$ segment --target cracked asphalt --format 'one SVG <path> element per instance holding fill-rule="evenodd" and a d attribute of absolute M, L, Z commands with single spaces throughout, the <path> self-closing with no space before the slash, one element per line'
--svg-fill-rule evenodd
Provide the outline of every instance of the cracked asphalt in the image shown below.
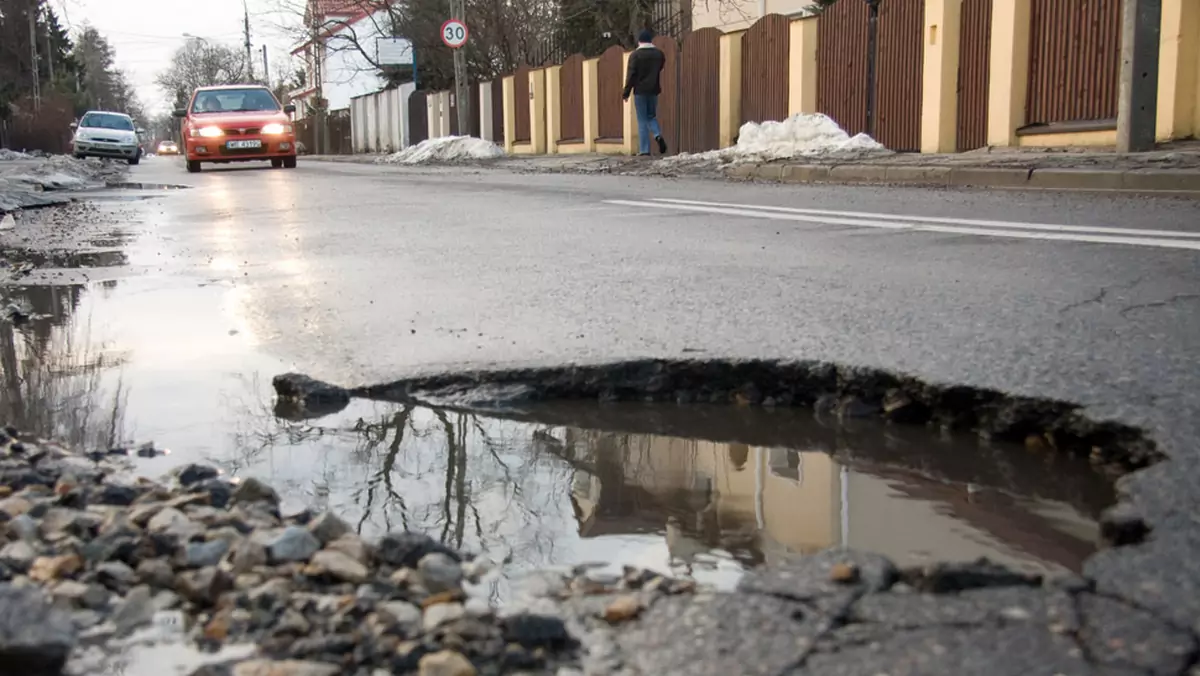
<path fill-rule="evenodd" d="M 628 628 L 588 627 L 612 659 L 595 670 L 639 673 L 993 674 L 1187 674 L 1196 662 L 1200 612 L 1200 447 L 1200 250 L 1200 204 L 1189 200 L 1070 193 L 752 184 L 702 180 L 511 173 L 471 168 L 417 169 L 303 162 L 296 171 L 217 169 L 189 176 L 178 161 L 155 157 L 131 171 L 129 181 L 192 186 L 146 204 L 145 221 L 162 247 L 143 273 L 152 278 L 198 278 L 225 285 L 258 350 L 321 379 L 346 385 L 382 383 L 422 373 L 501 366 L 543 366 L 647 357 L 812 359 L 889 369 L 940 383 L 958 383 L 1080 403 L 1091 417 L 1144 427 L 1171 460 L 1121 480 L 1128 509 L 1153 529 L 1147 542 L 1097 553 L 1073 587 L 989 581 L 976 590 L 934 595 L 866 579 L 850 589 L 829 589 L 829 558 L 815 557 L 792 570 L 766 570 L 744 581 L 742 594 L 656 605 Z M 684 210 L 649 202 L 658 198 L 719 204 Z"/>

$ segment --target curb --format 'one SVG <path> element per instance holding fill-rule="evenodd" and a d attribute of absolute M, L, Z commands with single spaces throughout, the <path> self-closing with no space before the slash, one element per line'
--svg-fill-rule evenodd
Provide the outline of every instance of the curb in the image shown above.
<path fill-rule="evenodd" d="M 1082 191 L 1115 191 L 1158 194 L 1200 198 L 1200 170 L 1184 169 L 1113 169 L 953 167 L 930 165 L 799 165 L 772 163 L 738 165 L 727 169 L 726 175 L 733 178 L 775 181 L 786 183 L 851 183 L 920 185 L 925 186 Z"/>

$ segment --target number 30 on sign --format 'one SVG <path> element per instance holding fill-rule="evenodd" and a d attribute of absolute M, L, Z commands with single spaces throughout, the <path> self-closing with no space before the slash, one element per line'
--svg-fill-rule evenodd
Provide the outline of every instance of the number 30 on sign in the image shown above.
<path fill-rule="evenodd" d="M 469 34 L 467 27 L 461 20 L 455 19 L 450 19 L 442 25 L 441 31 L 443 42 L 448 46 L 455 49 L 462 47 L 467 41 Z"/>

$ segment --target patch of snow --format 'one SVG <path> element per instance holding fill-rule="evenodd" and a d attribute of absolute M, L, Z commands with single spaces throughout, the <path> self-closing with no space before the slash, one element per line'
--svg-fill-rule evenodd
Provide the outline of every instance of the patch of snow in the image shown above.
<path fill-rule="evenodd" d="M 450 136 L 424 140 L 417 145 L 380 158 L 379 163 L 413 165 L 462 161 L 495 159 L 505 155 L 504 150 L 495 144 L 478 138 L 463 136 Z"/>
<path fill-rule="evenodd" d="M 0 161 L 5 161 L 22 160 L 33 159 L 33 157 L 24 153 L 14 151 L 7 149 L 0 148 Z"/>
<path fill-rule="evenodd" d="M 822 156 L 850 156 L 857 157 L 891 153 L 884 146 L 865 134 L 850 135 L 825 114 L 796 114 L 783 121 L 770 121 L 762 123 L 747 122 L 740 129 L 737 143 L 729 148 L 694 154 L 685 153 L 660 160 L 665 163 L 682 164 L 765 162 L 775 160 Z"/>

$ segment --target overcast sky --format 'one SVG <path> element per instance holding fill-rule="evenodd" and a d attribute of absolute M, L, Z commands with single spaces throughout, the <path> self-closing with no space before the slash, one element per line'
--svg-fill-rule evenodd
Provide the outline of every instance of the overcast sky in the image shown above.
<path fill-rule="evenodd" d="M 51 0 L 58 11 L 61 20 L 74 32 L 86 23 L 93 25 L 108 39 L 115 51 L 117 65 L 127 74 L 150 113 L 155 114 L 169 110 L 169 101 L 154 83 L 156 75 L 164 69 L 175 49 L 184 43 L 184 32 L 243 50 L 243 0 Z M 297 18 L 280 9 L 286 4 L 299 5 L 301 0 L 246 0 L 250 15 L 251 39 L 255 54 L 255 74 L 261 76 L 261 45 L 267 44 L 272 79 L 294 43 L 282 26 Z"/>

